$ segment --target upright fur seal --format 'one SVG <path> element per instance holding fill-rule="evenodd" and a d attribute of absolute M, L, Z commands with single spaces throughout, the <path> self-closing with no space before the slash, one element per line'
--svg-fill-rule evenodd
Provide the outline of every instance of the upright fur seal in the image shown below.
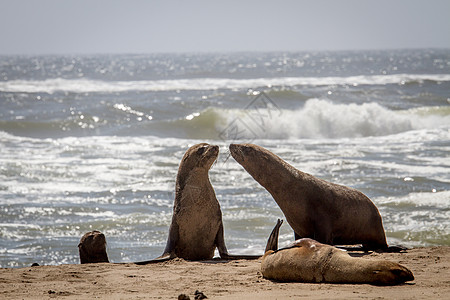
<path fill-rule="evenodd" d="M 81 264 L 90 263 L 94 263 L 109 262 L 106 250 L 106 240 L 104 234 L 98 231 L 94 230 L 83 235 L 78 246 L 79 249 L 80 261 Z"/>
<path fill-rule="evenodd" d="M 271 194 L 283 212 L 288 222 L 294 231 L 296 240 L 300 238 L 309 238 L 331 245 L 347 245 L 362 244 L 365 249 L 388 249 L 385 233 L 379 211 L 370 199 L 362 193 L 352 188 L 328 182 L 298 170 L 268 150 L 253 144 L 231 144 L 229 148 L 234 159 L 245 168 L 245 170 Z"/>
<path fill-rule="evenodd" d="M 371 260 L 351 257 L 346 251 L 328 245 L 322 244 L 314 240 L 307 238 L 298 240 L 286 248 L 277 250 L 278 232 L 282 222 L 279 219 L 268 240 L 265 254 L 262 259 L 261 266 L 261 272 L 265 278 L 279 281 L 310 282 L 317 283 L 321 282 L 336 283 L 366 283 L 384 285 L 391 285 L 400 284 L 414 279 L 413 273 L 405 267 L 396 263 L 384 260 Z"/>
<path fill-rule="evenodd" d="M 208 176 L 209 169 L 216 160 L 219 152 L 219 146 L 202 143 L 193 146 L 189 148 L 182 159 L 178 171 L 176 183 L 176 193 L 173 212 L 172 222 L 170 226 L 167 244 L 163 254 L 154 260 L 136 263 L 143 264 L 161 261 L 177 257 L 189 260 L 204 260 L 213 258 L 215 249 L 217 248 L 222 259 L 256 259 L 262 256 L 229 255 L 224 240 L 224 231 L 220 206 Z"/>

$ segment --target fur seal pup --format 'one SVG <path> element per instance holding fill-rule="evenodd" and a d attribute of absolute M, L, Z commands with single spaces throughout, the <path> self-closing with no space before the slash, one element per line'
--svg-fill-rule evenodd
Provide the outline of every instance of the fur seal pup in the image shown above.
<path fill-rule="evenodd" d="M 189 148 L 184 155 L 179 167 L 176 182 L 176 194 L 174 204 L 172 222 L 170 226 L 168 240 L 163 254 L 159 257 L 153 260 L 141 262 L 137 262 L 137 264 L 146 264 L 171 259 L 177 257 L 189 260 L 203 260 L 212 259 L 216 248 L 218 249 L 221 258 L 226 260 L 239 259 L 257 259 L 262 256 L 232 255 L 228 254 L 224 239 L 224 232 L 221 209 L 208 175 L 209 170 L 218 157 L 219 147 L 215 145 L 210 145 L 206 143 L 200 143 Z"/>
<path fill-rule="evenodd" d="M 80 258 L 80 264 L 91 263 L 96 263 L 109 262 L 108 256 L 106 250 L 106 239 L 104 234 L 98 231 L 94 230 L 83 235 L 78 245 Z"/>
<path fill-rule="evenodd" d="M 285 248 L 277 250 L 278 232 L 282 222 L 279 219 L 276 225 L 270 236 L 266 247 L 267 251 L 262 259 L 261 266 L 261 272 L 265 278 L 278 281 L 291 282 L 307 282 L 318 283 L 322 282 L 335 283 L 367 283 L 379 285 L 394 285 L 414 280 L 413 273 L 405 267 L 396 263 L 384 260 L 371 260 L 352 257 L 345 251 L 329 245 L 322 244 L 314 240 L 307 238 L 298 240 L 289 246 Z"/>
<path fill-rule="evenodd" d="M 328 182 L 298 170 L 265 148 L 252 144 L 231 144 L 229 148 L 234 159 L 258 182 L 267 189 L 283 212 L 287 221 L 294 230 L 296 240 L 300 238 L 309 238 L 331 245 L 349 245 L 362 244 L 365 249 L 389 251 L 380 213 L 371 200 L 362 193 L 352 188 Z M 390 251 L 399 251 L 396 246 Z"/>

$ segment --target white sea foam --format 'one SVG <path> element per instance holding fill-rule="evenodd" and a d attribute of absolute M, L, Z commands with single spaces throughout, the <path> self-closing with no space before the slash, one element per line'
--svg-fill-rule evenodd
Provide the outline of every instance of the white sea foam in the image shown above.
<path fill-rule="evenodd" d="M 113 92 L 140 91 L 160 91 L 183 90 L 207 90 L 230 89 L 241 89 L 276 86 L 296 86 L 300 85 L 315 86 L 338 85 L 353 85 L 351 86 L 363 85 L 407 84 L 413 82 L 421 82 L 427 80 L 439 82 L 443 82 L 450 81 L 450 74 L 396 74 L 392 75 L 366 75 L 342 77 L 286 77 L 243 79 L 217 78 L 206 78 L 163 80 L 118 81 L 107 81 L 83 79 L 65 79 L 59 78 L 43 80 L 13 80 L 0 82 L 0 91 L 5 92 L 46 93 L 63 92 L 80 93 Z"/>
<path fill-rule="evenodd" d="M 440 244 L 447 245 L 449 242 L 448 237 L 450 234 L 450 222 L 449 201 L 450 191 L 442 191 L 440 192 L 427 192 L 411 193 L 405 196 L 387 197 L 381 197 L 376 200 L 383 218 L 383 222 L 389 238 L 390 234 L 396 241 L 409 247 L 413 246 L 431 244 L 435 243 L 440 239 Z"/>
<path fill-rule="evenodd" d="M 214 113 L 219 116 L 215 121 L 216 128 L 220 132 L 232 128 L 237 132 L 249 135 L 242 138 L 296 139 L 294 138 L 333 138 L 379 136 L 385 136 L 415 130 L 450 126 L 450 115 L 445 108 L 436 108 L 428 114 L 423 114 L 416 110 L 393 111 L 376 103 L 354 104 L 337 104 L 327 100 L 319 99 L 309 99 L 302 108 L 294 110 L 265 111 L 259 110 L 256 115 L 254 110 L 215 110 Z"/>
<path fill-rule="evenodd" d="M 402 197 L 381 197 L 377 198 L 377 203 L 382 206 L 389 204 L 393 204 L 397 205 L 406 204 L 412 205 L 415 207 L 436 207 L 442 210 L 443 214 L 450 216 L 450 201 L 448 201 L 450 198 L 450 191 L 442 191 L 438 192 L 427 192 L 412 193 Z M 450 219 L 447 219 L 449 224 L 450 226 Z M 446 228 L 450 231 L 450 227 Z"/>

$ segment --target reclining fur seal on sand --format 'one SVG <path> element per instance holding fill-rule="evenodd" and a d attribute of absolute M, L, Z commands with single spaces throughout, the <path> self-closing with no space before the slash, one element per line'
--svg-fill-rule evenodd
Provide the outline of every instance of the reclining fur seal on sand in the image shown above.
<path fill-rule="evenodd" d="M 314 240 L 307 238 L 301 239 L 296 241 L 289 246 L 278 250 L 278 234 L 282 221 L 278 221 L 269 238 L 266 248 L 266 252 L 262 259 L 261 266 L 261 271 L 264 278 L 278 281 L 289 282 L 307 282 L 318 283 L 322 282 L 335 283 L 367 283 L 381 285 L 394 285 L 414 280 L 413 273 L 405 267 L 396 263 L 384 260 L 372 260 L 352 257 L 345 251 L 329 245 L 322 244 Z"/>
<path fill-rule="evenodd" d="M 234 159 L 243 166 L 246 171 L 270 193 L 283 212 L 288 222 L 294 231 L 296 240 L 300 238 L 311 238 L 323 243 L 334 245 L 349 245 L 362 244 L 364 249 L 392 251 L 398 251 L 403 249 L 398 247 L 388 247 L 380 213 L 371 200 L 361 192 L 352 188 L 328 182 L 298 170 L 265 148 L 252 144 L 231 144 L 229 148 Z"/>

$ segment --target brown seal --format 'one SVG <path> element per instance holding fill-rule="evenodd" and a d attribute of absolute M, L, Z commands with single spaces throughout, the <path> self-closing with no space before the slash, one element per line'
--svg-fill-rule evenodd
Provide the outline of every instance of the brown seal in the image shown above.
<path fill-rule="evenodd" d="M 231 144 L 229 148 L 234 159 L 245 168 L 245 170 L 271 194 L 283 212 L 288 222 L 294 231 L 296 239 L 303 238 L 311 238 L 323 243 L 334 245 L 349 245 L 362 244 L 365 249 L 388 249 L 385 233 L 382 223 L 382 219 L 378 210 L 371 200 L 361 192 L 352 188 L 328 182 L 298 170 L 268 150 L 253 144 Z"/>
<path fill-rule="evenodd" d="M 345 251 L 329 245 L 322 244 L 314 240 L 307 238 L 298 240 L 286 248 L 277 250 L 277 240 L 279 228 L 282 222 L 278 220 L 277 224 L 272 232 L 266 247 L 267 251 L 262 259 L 261 266 L 261 272 L 265 278 L 278 281 L 289 282 L 305 282 L 318 283 L 322 282 L 335 283 L 367 283 L 381 285 L 394 285 L 414 280 L 413 273 L 408 269 L 400 264 L 384 260 L 372 260 L 352 257 Z"/>
<path fill-rule="evenodd" d="M 83 235 L 78 246 L 79 250 L 80 260 L 81 264 L 90 263 L 94 263 L 109 262 L 106 250 L 106 240 L 104 234 L 98 231 L 94 230 Z"/>
<path fill-rule="evenodd" d="M 228 254 L 224 239 L 224 232 L 221 209 L 213 188 L 210 182 L 208 173 L 211 166 L 216 160 L 218 156 L 219 150 L 218 146 L 202 143 L 190 147 L 186 152 L 179 166 L 176 183 L 176 194 L 174 204 L 172 222 L 170 226 L 167 244 L 163 254 L 159 257 L 153 260 L 136 263 L 141 264 L 152 263 L 177 257 L 189 260 L 203 260 L 212 259 L 216 248 L 217 248 L 222 259 L 256 259 L 262 256 L 232 255 Z"/>

